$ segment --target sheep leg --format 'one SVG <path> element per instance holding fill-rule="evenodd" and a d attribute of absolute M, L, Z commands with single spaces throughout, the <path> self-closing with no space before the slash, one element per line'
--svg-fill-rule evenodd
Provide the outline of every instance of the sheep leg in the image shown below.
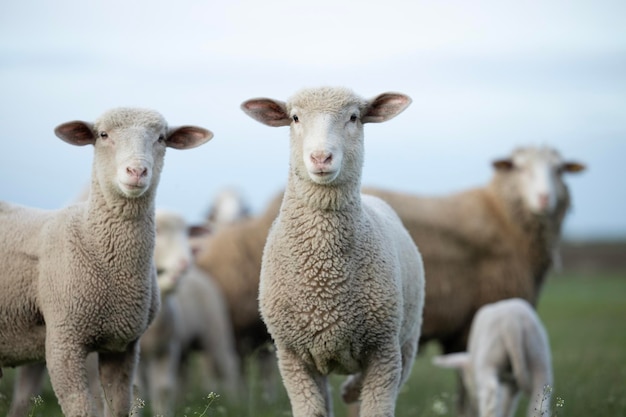
<path fill-rule="evenodd" d="M 479 415 L 486 417 L 496 417 L 500 416 L 499 412 L 500 388 L 498 378 L 495 372 L 486 372 L 482 373 L 477 373 L 476 378 L 481 384 L 478 388 L 478 399 Z"/>
<path fill-rule="evenodd" d="M 293 417 L 332 417 L 332 407 L 328 384 L 326 377 L 312 370 L 303 363 L 297 355 L 287 349 L 279 349 L 277 351 L 279 368 L 292 408 Z"/>
<path fill-rule="evenodd" d="M 148 376 L 151 406 L 152 413 L 156 415 L 170 415 L 173 409 L 173 406 L 176 395 L 176 379 L 179 354 L 177 347 L 173 346 L 165 353 L 151 360 L 148 369 Z"/>
<path fill-rule="evenodd" d="M 393 417 L 395 412 L 395 405 L 402 372 L 400 348 L 391 348 L 384 351 L 378 352 L 370 358 L 370 362 L 364 370 L 362 383 L 360 413 L 360 417 Z"/>
<path fill-rule="evenodd" d="M 123 417 L 128 415 L 131 409 L 132 395 L 132 382 L 138 361 L 139 349 L 139 345 L 137 341 L 130 343 L 125 352 L 118 353 L 102 352 L 99 353 L 99 369 L 102 388 L 104 393 L 105 407 L 107 417 Z"/>
<path fill-rule="evenodd" d="M 518 394 L 518 389 L 515 383 L 504 383 L 502 387 L 501 393 L 502 393 L 501 403 L 502 417 L 514 417 L 516 409 L 519 395 Z"/>
<path fill-rule="evenodd" d="M 40 393 L 46 369 L 45 362 L 24 365 L 18 368 L 16 372 L 12 400 L 10 410 L 7 417 L 18 417 L 27 415 L 30 400 L 36 395 Z"/>
<path fill-rule="evenodd" d="M 93 402 L 88 384 L 88 377 L 86 369 L 86 362 L 87 352 L 81 347 L 66 340 L 51 332 L 47 332 L 46 346 L 46 363 L 52 386 L 61 407 L 64 417 L 84 417 L 94 415 Z"/>

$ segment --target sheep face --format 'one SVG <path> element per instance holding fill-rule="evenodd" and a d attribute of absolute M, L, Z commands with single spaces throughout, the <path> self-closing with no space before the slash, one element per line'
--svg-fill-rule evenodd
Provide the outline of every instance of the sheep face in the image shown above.
<path fill-rule="evenodd" d="M 308 178 L 315 183 L 323 185 L 340 182 L 351 182 L 360 175 L 363 156 L 363 124 L 370 122 L 381 122 L 391 119 L 404 110 L 411 102 L 410 97 L 397 93 L 384 93 L 371 100 L 362 99 L 347 89 L 323 87 L 314 89 L 305 89 L 293 96 L 287 103 L 280 101 L 262 98 L 249 100 L 243 103 L 241 107 L 250 117 L 270 126 L 291 126 L 292 168 L 299 178 Z"/>
<path fill-rule="evenodd" d="M 497 160 L 493 164 L 498 175 L 505 177 L 508 183 L 509 191 L 518 193 L 517 197 L 530 212 L 536 215 L 552 215 L 561 201 L 566 198 L 567 193 L 566 186 L 562 178 L 562 174 L 568 172 L 581 172 L 585 167 L 580 163 L 564 161 L 556 150 L 547 147 L 539 148 L 529 148 L 516 149 L 509 158 Z"/>
<path fill-rule="evenodd" d="M 101 186 L 129 198 L 138 198 L 157 185 L 162 167 L 166 147 L 185 149 L 196 147 L 211 139 L 213 135 L 206 129 L 190 126 L 168 129 L 166 121 L 159 113 L 149 110 L 126 108 L 118 108 L 109 111 L 99 118 L 94 124 L 80 121 L 67 122 L 54 129 L 57 136 L 68 143 L 80 146 L 90 144 L 95 146 L 95 174 Z"/>
<path fill-rule="evenodd" d="M 307 175 L 310 180 L 318 184 L 329 184 L 337 180 L 341 173 L 345 163 L 347 168 L 342 172 L 351 172 L 360 171 L 363 158 L 363 126 L 360 120 L 360 109 L 357 102 L 334 112 L 317 113 L 295 105 L 291 107 L 290 112 L 293 121 L 291 127 L 291 146 L 293 154 L 292 165 L 302 174 Z M 301 161 L 296 160 L 301 157 Z"/>
<path fill-rule="evenodd" d="M 180 216 L 174 213 L 159 210 L 156 213 L 155 219 L 156 223 L 156 234 L 154 258 L 157 271 L 158 285 L 162 296 L 172 293 L 177 287 L 180 280 L 188 269 L 192 261 L 191 249 L 188 241 L 187 226 L 185 220 Z"/>

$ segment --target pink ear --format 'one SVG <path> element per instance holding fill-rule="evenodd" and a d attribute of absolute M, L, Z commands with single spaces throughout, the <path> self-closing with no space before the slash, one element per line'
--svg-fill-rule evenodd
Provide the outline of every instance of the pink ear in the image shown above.
<path fill-rule="evenodd" d="M 284 102 L 266 98 L 258 98 L 248 100 L 241 104 L 241 108 L 247 115 L 260 122 L 269 126 L 275 127 L 286 126 L 290 125 L 292 120 L 286 110 L 286 106 Z"/>
<path fill-rule="evenodd" d="M 78 146 L 82 146 L 95 143 L 96 137 L 91 123 L 80 121 L 71 121 L 57 126 L 54 131 L 56 136 L 68 143 Z"/>
<path fill-rule="evenodd" d="M 205 143 L 213 137 L 213 133 L 206 129 L 194 126 L 182 126 L 169 129 L 166 144 L 169 147 L 177 149 L 188 149 L 196 147 Z"/>
<path fill-rule="evenodd" d="M 411 103 L 410 97 L 400 93 L 383 93 L 370 100 L 369 105 L 361 119 L 363 123 L 378 123 L 386 121 L 396 116 L 406 109 Z"/>

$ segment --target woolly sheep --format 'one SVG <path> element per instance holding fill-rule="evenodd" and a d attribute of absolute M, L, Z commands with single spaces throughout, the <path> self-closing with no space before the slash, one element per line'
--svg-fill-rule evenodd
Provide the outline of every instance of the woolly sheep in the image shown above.
<path fill-rule="evenodd" d="M 130 411 L 132 382 L 138 355 L 138 340 L 156 314 L 160 305 L 153 260 L 154 240 L 154 201 L 166 147 L 186 149 L 201 145 L 213 136 L 209 130 L 192 126 L 169 128 L 160 113 L 149 110 L 129 108 L 117 108 L 107 112 L 94 123 L 75 121 L 60 125 L 55 130 L 56 136 L 73 145 L 95 145 L 90 194 L 87 201 L 54 211 L 45 211 L 0 202 L 0 258 L 4 267 L 0 273 L 0 367 L 46 361 L 53 388 L 65 415 L 69 417 L 94 415 L 93 399 L 89 393 L 85 360 L 88 352 L 97 351 L 100 377 L 107 403 L 107 416 L 126 416 Z"/>
<path fill-rule="evenodd" d="M 565 161 L 555 149 L 547 147 L 524 147 L 514 150 L 510 156 L 493 161 L 495 171 L 491 182 L 485 186 L 442 197 L 426 197 L 367 187 L 363 192 L 382 198 L 394 208 L 421 251 L 428 276 L 428 290 L 426 294 L 421 342 L 436 340 L 441 344 L 445 353 L 464 351 L 473 315 L 482 305 L 503 299 L 517 297 L 525 299 L 535 305 L 558 243 L 563 220 L 570 205 L 570 195 L 562 177 L 563 173 L 583 171 L 584 166 L 578 162 Z"/>
<path fill-rule="evenodd" d="M 461 370 L 463 383 L 470 397 L 465 404 L 464 416 L 474 415 L 482 417 L 505 417 L 512 416 L 515 410 L 520 391 L 528 395 L 530 399 L 527 411 L 527 417 L 538 415 L 550 416 L 551 393 L 553 382 L 550 348 L 547 334 L 539 318 L 530 304 L 523 299 L 513 298 L 482 306 L 478 311 L 473 321 L 470 332 L 467 352 L 449 354 L 433 358 L 433 362 L 439 366 Z"/>
<path fill-rule="evenodd" d="M 270 126 L 291 126 L 291 150 L 289 175 L 280 213 L 271 228 L 263 254 L 259 292 L 260 311 L 276 346 L 280 372 L 290 400 L 294 417 L 328 416 L 333 414 L 327 378 L 330 373 L 351 374 L 342 388 L 343 399 L 349 403 L 360 400 L 361 416 L 393 416 L 399 387 L 409 377 L 419 338 L 424 286 L 424 275 L 419 252 L 394 212 L 380 199 L 360 195 L 360 182 L 363 160 L 363 123 L 389 121 L 411 103 L 407 96 L 395 93 L 385 93 L 366 101 L 344 88 L 303 89 L 286 103 L 266 98 L 252 99 L 242 103 L 242 109 L 252 118 Z"/>
<path fill-rule="evenodd" d="M 204 351 L 208 362 L 207 366 L 212 366 L 221 380 L 223 387 L 229 395 L 234 396 L 239 385 L 239 363 L 235 350 L 231 324 L 222 294 L 211 278 L 194 266 L 188 238 L 188 224 L 182 216 L 174 212 L 160 210 L 157 214 L 157 247 L 155 258 L 160 277 L 173 276 L 175 288 L 170 298 L 176 307 L 178 320 L 172 324 L 177 327 L 172 330 L 179 346 L 179 354 L 176 358 L 175 374 L 165 373 L 170 383 L 177 380 L 178 374 L 184 373 L 185 368 L 180 366 L 192 351 L 200 350 Z M 184 378 L 179 378 L 178 385 L 184 383 Z"/>
<path fill-rule="evenodd" d="M 157 282 L 161 296 L 161 308 L 157 315 L 140 339 L 140 356 L 138 370 L 135 379 L 142 397 L 150 402 L 151 411 L 157 415 L 170 415 L 173 410 L 176 397 L 177 378 L 181 351 L 181 342 L 179 332 L 181 325 L 180 307 L 174 296 L 177 292 L 180 283 L 192 261 L 190 251 L 185 234 L 179 233 L 179 230 L 186 230 L 186 224 L 180 216 L 168 211 L 160 209 L 155 212 L 156 237 L 155 242 L 154 259 L 157 275 Z"/>

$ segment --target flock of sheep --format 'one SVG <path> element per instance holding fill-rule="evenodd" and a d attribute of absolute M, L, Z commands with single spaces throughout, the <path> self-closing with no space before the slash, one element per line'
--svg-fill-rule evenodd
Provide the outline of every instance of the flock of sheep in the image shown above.
<path fill-rule="evenodd" d="M 367 101 L 344 88 L 316 88 L 301 90 L 286 102 L 264 98 L 246 100 L 241 109 L 255 120 L 272 127 L 290 126 L 289 172 L 284 192 L 272 199 L 263 214 L 252 216 L 231 197 L 215 209 L 198 235 L 190 236 L 190 227 L 179 214 L 155 209 L 155 197 L 166 148 L 187 149 L 202 145 L 214 136 L 208 129 L 192 126 L 169 127 L 161 115 L 151 110 L 124 108 L 110 110 L 93 123 L 74 121 L 57 126 L 55 134 L 74 146 L 93 145 L 95 153 L 90 188 L 82 201 L 56 211 L 46 211 L 0 202 L 0 368 L 18 367 L 9 417 L 27 416 L 29 398 L 39 390 L 46 371 L 65 416 L 128 416 L 135 385 L 158 415 L 170 415 L 185 390 L 191 353 L 200 352 L 209 371 L 206 383 L 234 399 L 244 390 L 244 359 L 264 346 L 273 345 L 260 360 L 270 370 L 276 362 L 295 417 L 328 417 L 334 415 L 327 377 L 332 373 L 347 374 L 340 396 L 364 417 L 393 417 L 399 388 L 409 376 L 420 344 L 436 340 L 444 354 L 433 359 L 434 364 L 459 370 L 459 412 L 465 416 L 509 416 L 520 391 L 530 396 L 529 415 L 540 406 L 542 415 L 549 415 L 550 399 L 543 394 L 553 383 L 548 337 L 534 309 L 548 270 L 557 256 L 560 230 L 571 201 L 562 174 L 586 169 L 581 163 L 565 161 L 554 148 L 518 148 L 508 157 L 493 162 L 494 176 L 486 186 L 443 197 L 423 197 L 361 186 L 365 123 L 383 123 L 404 111 L 412 100 L 400 93 L 383 93 Z"/>

